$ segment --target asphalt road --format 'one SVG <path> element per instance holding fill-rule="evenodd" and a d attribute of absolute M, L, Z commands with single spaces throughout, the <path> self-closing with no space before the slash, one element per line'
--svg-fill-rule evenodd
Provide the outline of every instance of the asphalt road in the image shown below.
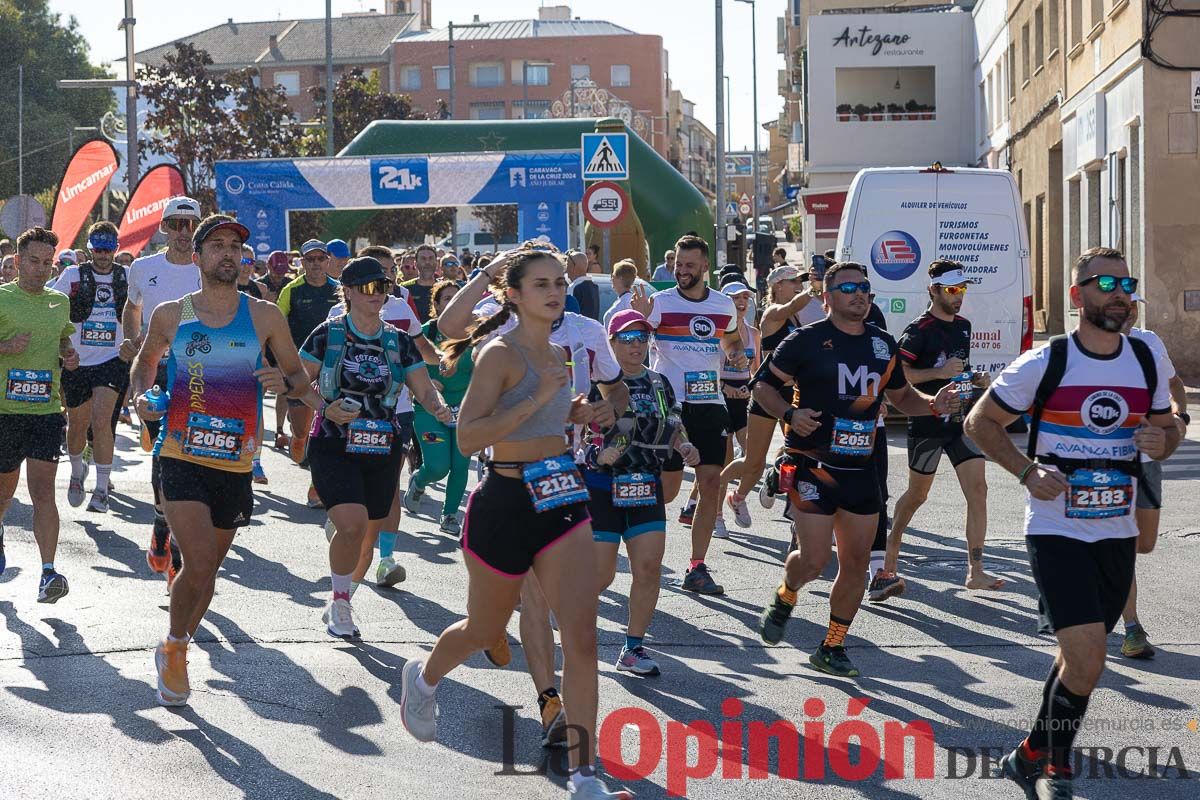
<path fill-rule="evenodd" d="M 239 535 L 221 574 L 214 603 L 190 654 L 191 705 L 180 711 L 155 704 L 152 648 L 166 630 L 165 582 L 143 560 L 151 516 L 148 461 L 122 428 L 111 514 L 101 516 L 65 506 L 67 465 L 59 469 L 63 519 L 58 565 L 71 581 L 71 594 L 54 606 L 35 604 L 38 561 L 24 486 L 6 517 L 9 566 L 0 582 L 0 798 L 335 798 L 563 798 L 563 782 L 539 746 L 535 696 L 518 646 L 506 671 L 476 656 L 441 687 L 440 743 L 420 746 L 399 725 L 399 674 L 405 660 L 428 652 L 440 630 L 464 613 L 465 575 L 455 540 L 435 531 L 440 489 L 430 490 L 422 516 L 403 520 L 401 547 L 409 579 L 393 591 L 364 586 L 354 600 L 361 643 L 330 638 L 319 618 L 330 591 L 321 513 L 303 508 L 307 475 L 272 450 L 265 458 L 271 485 L 258 489 L 254 523 Z M 768 513 L 751 500 L 754 526 L 714 545 L 709 562 L 728 594 L 711 600 L 683 594 L 676 587 L 686 565 L 688 533 L 671 519 L 660 606 L 647 644 L 663 667 L 662 677 L 639 680 L 612 669 L 623 638 L 627 563 L 600 602 L 601 719 L 641 721 L 642 751 L 633 729 L 601 740 L 612 749 L 619 740 L 626 763 L 643 763 L 648 778 L 620 780 L 644 799 L 683 793 L 692 798 L 1019 798 L 1016 788 L 992 777 L 996 760 L 1023 737 L 1052 657 L 1052 642 L 1035 633 L 1036 598 L 1021 537 L 1022 499 L 1014 480 L 989 465 L 990 517 L 987 566 L 1010 581 L 1001 594 L 969 593 L 960 588 L 965 571 L 961 494 L 946 473 L 906 539 L 902 565 L 909 592 L 883 606 L 864 606 L 847 641 L 864 677 L 850 682 L 821 675 L 807 667 L 807 656 L 824 631 L 829 583 L 819 580 L 804 594 L 783 645 L 765 648 L 753 628 L 777 581 L 788 532 L 779 507 Z M 1086 798 L 1200 798 L 1200 641 L 1196 593 L 1200 540 L 1200 444 L 1188 442 L 1168 467 L 1159 548 L 1140 563 L 1142 620 L 1161 651 L 1152 663 L 1122 660 L 1116 633 L 1110 639 L 1110 666 L 1093 697 L 1079 747 L 1111 749 L 1085 754 L 1076 793 Z M 806 738 L 768 751 L 766 778 L 751 775 L 763 726 L 787 720 Z M 918 755 L 911 740 L 902 769 L 893 754 L 900 726 L 931 730 L 935 746 Z M 891 430 L 892 498 L 903 489 L 903 429 Z M 722 732 L 729 745 L 720 757 L 705 729 Z M 755 733 L 750 753 L 735 749 L 742 733 Z M 905 778 L 888 780 L 876 753 Z"/>

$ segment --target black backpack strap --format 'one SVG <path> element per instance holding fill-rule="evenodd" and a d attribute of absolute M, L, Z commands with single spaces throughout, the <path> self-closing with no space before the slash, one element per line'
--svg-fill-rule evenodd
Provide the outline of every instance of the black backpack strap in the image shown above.
<path fill-rule="evenodd" d="M 125 267 L 119 264 L 113 263 L 112 279 L 113 299 L 116 313 L 119 320 L 123 312 L 123 309 L 127 299 L 128 289 L 127 271 Z"/>
<path fill-rule="evenodd" d="M 1150 408 L 1153 409 L 1153 400 L 1156 393 L 1158 377 L 1155 355 L 1149 345 L 1141 339 L 1131 336 L 1126 337 L 1139 363 L 1150 397 Z"/>
<path fill-rule="evenodd" d="M 1029 411 L 1031 419 L 1028 437 L 1027 454 L 1030 459 L 1035 458 L 1038 432 L 1043 411 L 1047 400 L 1058 387 L 1065 373 L 1067 362 L 1068 334 L 1063 334 L 1050 338 L 1048 345 L 1049 350 L 1047 367 L 1035 391 L 1033 403 Z"/>
<path fill-rule="evenodd" d="M 89 261 L 78 265 L 79 281 L 77 289 L 70 299 L 70 320 L 74 323 L 81 323 L 89 318 L 94 306 L 96 287 L 95 274 Z"/>

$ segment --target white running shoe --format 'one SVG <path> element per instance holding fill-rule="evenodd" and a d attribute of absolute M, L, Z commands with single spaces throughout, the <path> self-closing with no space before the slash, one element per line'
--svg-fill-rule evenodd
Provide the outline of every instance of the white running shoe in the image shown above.
<path fill-rule="evenodd" d="M 360 631 L 354 624 L 351 604 L 348 600 L 336 599 L 331 602 L 323 618 L 327 625 L 327 630 L 330 635 L 338 637 L 360 637 Z"/>
<path fill-rule="evenodd" d="M 439 527 L 439 531 L 450 535 L 457 536 L 461 535 L 461 527 L 456 514 L 451 514 L 443 516 Z"/>
<path fill-rule="evenodd" d="M 764 475 L 758 493 L 759 502 L 762 507 L 769 510 L 773 508 L 776 496 L 776 493 L 772 491 L 771 485 L 769 481 L 769 475 Z"/>
<path fill-rule="evenodd" d="M 87 508 L 88 512 L 106 513 L 109 511 L 108 500 L 109 493 L 98 490 L 94 490 L 89 501 Z"/>
<path fill-rule="evenodd" d="M 568 797 L 574 800 L 634 800 L 634 795 L 626 790 L 609 791 L 606 786 L 599 778 L 591 777 L 581 782 L 577 790 L 574 784 L 568 781 Z"/>
<path fill-rule="evenodd" d="M 402 498 L 402 503 L 405 510 L 414 515 L 418 514 L 420 510 L 424 489 L 417 485 L 416 476 L 413 476 Z"/>
<path fill-rule="evenodd" d="M 401 565 L 397 564 L 391 556 L 380 560 L 377 566 L 376 575 L 376 583 L 382 586 L 391 587 L 405 580 L 406 576 L 405 568 Z"/>
<path fill-rule="evenodd" d="M 414 659 L 407 662 L 402 671 L 401 710 L 401 720 L 406 729 L 419 741 L 426 742 L 435 741 L 437 737 L 437 712 L 436 692 L 427 695 L 415 684 L 423 669 L 423 662 Z"/>
<path fill-rule="evenodd" d="M 738 499 L 735 492 L 732 490 L 727 494 L 726 502 L 729 508 L 733 511 L 735 519 L 735 524 L 744 529 L 751 526 L 752 520 L 744 497 Z"/>
<path fill-rule="evenodd" d="M 729 533 L 726 527 L 723 517 L 718 516 L 714 522 L 713 535 L 714 538 L 723 539 L 729 539 Z"/>
<path fill-rule="evenodd" d="M 87 473 L 85 469 L 84 475 L 79 478 L 72 476 L 69 480 L 69 484 L 67 498 L 71 507 L 78 507 L 83 504 L 85 497 L 84 482 Z"/>

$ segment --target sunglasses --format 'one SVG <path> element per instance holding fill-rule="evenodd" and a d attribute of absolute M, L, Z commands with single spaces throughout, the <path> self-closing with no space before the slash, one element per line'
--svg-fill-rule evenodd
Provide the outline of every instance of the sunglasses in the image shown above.
<path fill-rule="evenodd" d="M 390 280 L 384 279 L 377 279 L 365 284 L 358 285 L 353 287 L 362 294 L 370 296 L 390 294 L 394 285 Z"/>
<path fill-rule="evenodd" d="M 443 268 L 456 268 L 461 265 L 457 262 L 449 262 L 442 264 Z"/>
<path fill-rule="evenodd" d="M 1079 287 L 1094 281 L 1101 292 L 1106 293 L 1111 293 L 1119 287 L 1124 294 L 1131 295 L 1137 291 L 1139 280 L 1132 277 L 1119 277 L 1108 275 L 1092 275 L 1078 282 Z"/>
<path fill-rule="evenodd" d="M 194 231 L 198 223 L 196 220 L 188 218 L 175 218 L 164 220 L 164 224 L 169 230 L 176 231 Z"/>
<path fill-rule="evenodd" d="M 869 295 L 871 291 L 871 285 L 869 281 L 865 280 L 856 282 L 848 281 L 827 288 L 828 291 L 836 291 L 846 295 L 850 295 L 856 292 L 861 292 Z"/>
<path fill-rule="evenodd" d="M 631 331 L 622 331 L 617 333 L 614 338 L 619 342 L 625 344 L 631 344 L 635 343 L 644 344 L 648 343 L 650 336 L 648 332 L 644 331 L 633 330 Z"/>
<path fill-rule="evenodd" d="M 963 284 L 965 285 L 944 285 L 940 287 L 941 291 L 948 295 L 955 296 L 966 294 L 969 285 Z"/>
<path fill-rule="evenodd" d="M 241 260 L 241 264 L 245 266 L 251 266 L 255 264 L 255 259 L 243 257 Z"/>

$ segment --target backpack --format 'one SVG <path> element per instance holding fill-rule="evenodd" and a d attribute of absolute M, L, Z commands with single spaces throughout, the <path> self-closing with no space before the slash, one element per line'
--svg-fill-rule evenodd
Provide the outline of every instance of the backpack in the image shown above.
<path fill-rule="evenodd" d="M 343 353 L 346 341 L 346 316 L 341 316 L 330 321 L 328 325 L 328 337 L 324 356 L 318 379 L 318 391 L 327 402 L 333 402 L 340 396 L 340 384 L 343 366 Z M 404 380 L 405 368 L 399 359 L 399 330 L 384 322 L 380 341 L 389 369 L 389 384 L 382 401 L 384 408 L 394 409 L 398 396 L 405 385 Z"/>
<path fill-rule="evenodd" d="M 78 266 L 80 281 L 77 289 L 70 299 L 70 321 L 77 324 L 86 321 L 91 315 L 94 308 L 97 288 L 97 282 L 92 263 L 87 262 Z M 116 313 L 120 319 L 127 298 L 128 285 L 125 267 L 114 262 L 112 270 L 112 288 Z"/>
<path fill-rule="evenodd" d="M 1047 401 L 1060 384 L 1066 372 L 1069 334 L 1060 334 L 1049 339 L 1049 356 L 1047 368 L 1036 389 L 1033 404 L 1030 409 L 1031 420 L 1027 448 L 1028 458 L 1035 459 L 1037 439 L 1041 418 Z M 1131 336 L 1124 336 L 1136 357 L 1142 370 L 1145 383 L 1149 391 L 1152 403 L 1157 387 L 1158 377 L 1154 354 L 1150 347 L 1143 341 Z"/>

